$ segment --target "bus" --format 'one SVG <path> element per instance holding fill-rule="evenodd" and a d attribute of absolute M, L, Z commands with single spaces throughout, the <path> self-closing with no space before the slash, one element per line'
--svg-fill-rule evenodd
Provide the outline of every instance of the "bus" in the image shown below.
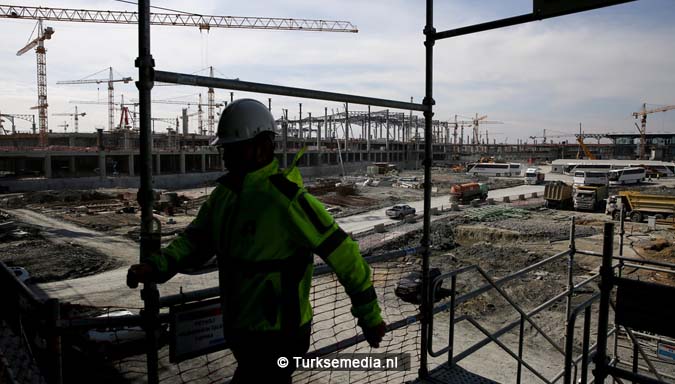
<path fill-rule="evenodd" d="M 651 160 L 588 160 L 566 159 L 559 159 L 551 162 L 551 173 L 559 173 L 573 175 L 578 171 L 601 171 L 608 172 L 611 170 L 618 170 L 626 168 L 645 168 L 647 176 L 671 177 L 675 176 L 675 163 Z"/>
<path fill-rule="evenodd" d="M 639 183 L 643 182 L 646 178 L 646 169 L 639 167 L 635 167 L 631 168 L 628 168 L 616 170 L 611 170 L 609 173 L 609 185 L 619 185 L 626 184 Z"/>
<path fill-rule="evenodd" d="M 518 163 L 476 163 L 472 164 L 469 164 L 467 168 L 467 174 L 475 176 L 493 176 L 497 177 L 504 176 L 520 176 L 521 170 L 521 165 Z"/>
<path fill-rule="evenodd" d="M 578 186 L 604 186 L 608 185 L 608 173 L 601 171 L 578 171 L 574 173 L 573 185 Z"/>

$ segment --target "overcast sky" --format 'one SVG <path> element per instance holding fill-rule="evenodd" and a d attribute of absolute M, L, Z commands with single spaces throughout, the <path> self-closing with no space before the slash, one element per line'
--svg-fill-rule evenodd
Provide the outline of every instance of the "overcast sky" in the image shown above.
<path fill-rule="evenodd" d="M 645 101 L 653 106 L 675 104 L 675 0 L 641 0 L 634 3 L 437 42 L 435 52 L 435 118 L 446 120 L 459 116 L 488 115 L 488 119 L 505 123 L 487 126 L 497 140 L 512 143 L 531 135 L 540 136 L 545 128 L 549 135 L 577 132 L 580 121 L 585 132 L 636 132 L 631 114 Z M 400 100 L 421 100 L 424 92 L 424 0 L 359 1 L 355 0 L 315 0 L 275 1 L 251 0 L 247 1 L 154 1 L 153 5 L 203 14 L 349 20 L 359 28 L 359 34 L 338 33 L 212 29 L 208 34 L 189 27 L 152 27 L 152 51 L 158 69 L 194 73 L 213 65 L 217 76 Z M 56 30 L 52 39 L 46 42 L 50 130 L 63 131 L 56 126 L 72 119 L 51 114 L 74 110 L 73 100 L 107 100 L 106 84 L 57 85 L 56 81 L 80 79 L 111 66 L 119 75 L 138 77 L 133 62 L 137 54 L 136 26 L 122 25 L 45 22 Z M 37 104 L 35 52 L 31 51 L 17 57 L 15 53 L 27 43 L 35 21 L 0 19 L 0 112 L 5 113 L 37 113 L 29 108 Z M 519 0 L 449 1 L 436 1 L 435 22 L 438 31 L 531 12 L 531 1 Z M 303 113 L 323 114 L 324 107 L 338 111 L 342 104 L 272 96 L 273 114 L 280 116 L 282 108 L 289 108 L 291 117 L 298 114 L 298 102 L 303 102 Z M 95 9 L 136 10 L 134 5 L 111 1 L 21 1 L 21 5 Z M 80 132 L 107 126 L 107 105 L 78 105 L 79 111 L 88 115 L 80 120 Z M 200 91 L 206 101 L 206 89 L 166 86 L 153 89 L 153 99 L 176 98 L 195 102 Z M 675 111 L 649 115 L 648 132 L 675 132 Z M 180 105 L 153 105 L 153 116 L 171 118 L 180 114 Z M 116 100 L 123 94 L 127 100 L 137 97 L 135 85 L 115 84 Z M 229 92 L 216 89 L 216 100 L 229 100 Z M 26 131 L 30 124 L 21 122 L 17 128 Z M 268 95 L 252 95 L 266 102 Z M 362 110 L 366 107 L 353 105 L 349 110 Z M 237 92 L 234 97 L 252 96 Z M 107 78 L 105 72 L 96 77 Z"/>

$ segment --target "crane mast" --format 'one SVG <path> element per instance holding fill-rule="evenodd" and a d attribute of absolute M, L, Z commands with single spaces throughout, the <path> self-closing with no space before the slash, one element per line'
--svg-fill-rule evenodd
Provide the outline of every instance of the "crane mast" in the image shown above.
<path fill-rule="evenodd" d="M 640 126 L 636 125 L 640 134 L 641 138 L 640 145 L 640 151 L 639 158 L 644 160 L 646 149 L 646 135 L 647 115 L 652 113 L 663 112 L 675 109 L 675 105 L 671 105 L 653 109 L 647 110 L 646 105 L 648 104 L 643 103 L 641 111 L 633 113 L 633 117 L 637 119 L 640 118 Z"/>
<path fill-rule="evenodd" d="M 214 90 L 211 86 L 208 90 L 208 101 L 207 99 L 208 107 L 208 135 L 214 135 L 214 124 L 215 116 L 214 112 L 215 108 L 215 95 Z M 213 68 L 211 65 L 210 70 L 210 77 L 214 76 Z"/>
<path fill-rule="evenodd" d="M 47 137 L 48 127 L 47 110 L 48 106 L 47 99 L 46 59 L 46 50 L 44 44 L 44 40 L 50 39 L 54 32 L 53 28 L 49 27 L 43 28 L 42 20 L 38 20 L 37 27 L 37 37 L 17 52 L 17 57 L 35 47 L 37 62 L 37 77 L 38 99 L 38 103 L 36 107 L 38 110 L 39 132 L 39 146 L 47 146 Z"/>

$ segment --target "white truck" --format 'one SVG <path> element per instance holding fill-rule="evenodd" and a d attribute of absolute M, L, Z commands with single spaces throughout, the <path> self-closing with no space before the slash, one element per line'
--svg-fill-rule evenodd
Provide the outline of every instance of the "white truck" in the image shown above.
<path fill-rule="evenodd" d="M 544 183 L 545 179 L 545 174 L 538 168 L 527 168 L 525 174 L 524 183 L 528 185 L 536 185 Z"/>

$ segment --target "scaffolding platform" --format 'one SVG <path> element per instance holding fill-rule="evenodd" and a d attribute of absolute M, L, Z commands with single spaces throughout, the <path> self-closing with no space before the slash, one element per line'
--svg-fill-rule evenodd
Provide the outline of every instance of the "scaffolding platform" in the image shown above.
<path fill-rule="evenodd" d="M 429 371 L 429 377 L 423 379 L 420 378 L 407 384 L 436 384 L 440 383 L 447 384 L 500 384 L 497 382 L 486 378 L 466 370 L 458 365 L 450 366 L 447 362 Z"/>

